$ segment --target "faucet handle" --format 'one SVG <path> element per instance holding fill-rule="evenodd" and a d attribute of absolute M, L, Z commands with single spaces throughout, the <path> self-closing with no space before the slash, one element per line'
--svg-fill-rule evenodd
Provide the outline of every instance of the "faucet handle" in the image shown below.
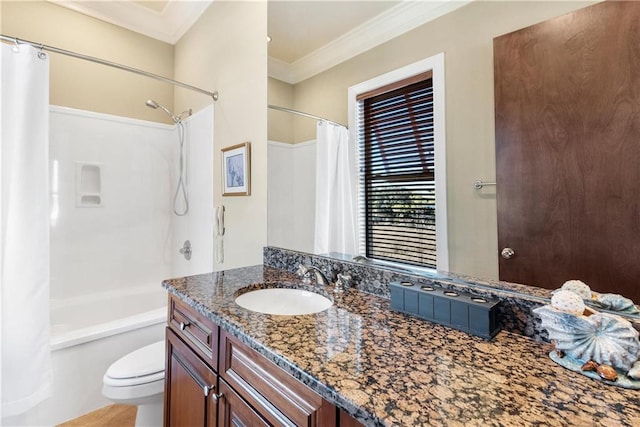
<path fill-rule="evenodd" d="M 309 269 L 309 268 L 302 264 L 300 264 L 296 270 L 296 274 L 301 278 L 303 283 L 310 284 L 311 282 L 311 275 Z"/>
<path fill-rule="evenodd" d="M 339 293 L 344 291 L 352 286 L 352 276 L 348 274 L 339 274 L 341 273 L 337 274 L 337 280 L 335 284 L 335 292 Z"/>
<path fill-rule="evenodd" d="M 301 264 L 297 267 L 296 272 L 296 274 L 301 277 L 307 274 L 308 274 L 308 269 L 302 264 Z"/>

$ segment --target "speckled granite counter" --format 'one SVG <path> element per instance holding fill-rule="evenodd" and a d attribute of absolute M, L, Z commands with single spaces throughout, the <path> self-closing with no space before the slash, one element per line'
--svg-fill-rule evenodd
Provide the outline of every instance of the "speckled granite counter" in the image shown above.
<path fill-rule="evenodd" d="M 256 266 L 164 281 L 164 287 L 329 400 L 367 425 L 428 426 L 640 426 L 640 392 L 612 387 L 564 369 L 547 358 L 550 346 L 510 332 L 501 332 L 491 341 L 391 311 L 387 299 L 354 290 L 332 297 L 335 306 L 319 314 L 300 316 L 271 316 L 245 310 L 234 303 L 234 297 L 248 285 L 264 283 L 298 283 L 297 276 L 271 267 Z M 332 287 L 325 289 L 331 295 Z"/>

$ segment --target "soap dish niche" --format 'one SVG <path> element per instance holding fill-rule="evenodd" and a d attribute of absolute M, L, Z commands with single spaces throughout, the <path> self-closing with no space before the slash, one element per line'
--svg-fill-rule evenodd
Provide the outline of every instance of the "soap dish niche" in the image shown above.
<path fill-rule="evenodd" d="M 76 207 L 81 208 L 94 208 L 103 206 L 103 200 L 101 192 L 102 177 L 101 179 L 102 165 L 98 163 L 82 162 L 76 162 L 75 175 L 75 191 Z"/>

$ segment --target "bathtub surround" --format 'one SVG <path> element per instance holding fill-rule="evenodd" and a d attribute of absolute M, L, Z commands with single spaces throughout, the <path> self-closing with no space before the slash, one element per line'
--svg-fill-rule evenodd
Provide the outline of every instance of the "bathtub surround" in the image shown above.
<path fill-rule="evenodd" d="M 52 215 L 56 218 L 51 230 L 52 258 L 52 296 L 54 304 L 63 305 L 70 299 L 102 292 L 128 289 L 142 285 L 154 286 L 166 278 L 212 271 L 212 226 L 211 211 L 213 186 L 212 165 L 213 106 L 210 105 L 184 121 L 187 132 L 186 173 L 191 201 L 190 213 L 180 218 L 172 213 L 172 200 L 179 172 L 178 159 L 179 154 L 178 129 L 172 126 L 55 106 L 51 107 L 51 130 L 50 139 L 53 180 L 58 183 Z M 74 166 L 79 162 L 100 163 L 102 172 L 102 207 L 77 209 L 73 196 L 76 187 Z M 178 252 L 185 240 L 190 240 L 193 247 L 193 258 L 187 262 Z M 86 277 L 94 277 L 89 284 Z"/>
<path fill-rule="evenodd" d="M 204 108 L 196 112 L 185 121 L 187 135 L 186 168 L 186 179 L 189 201 L 189 213 L 184 216 L 173 215 L 171 219 L 171 276 L 175 277 L 214 271 L 214 247 L 213 243 L 214 229 L 213 213 L 214 175 L 217 171 L 214 162 L 214 148 L 212 143 L 215 128 L 214 105 L 210 104 Z M 191 260 L 187 260 L 182 256 L 178 252 L 186 240 L 190 241 L 192 248 Z M 176 156 L 178 155 L 178 146 L 174 139 L 173 150 Z M 171 192 L 175 190 L 176 177 L 172 177 Z M 178 173 L 177 164 L 174 173 Z"/>
<path fill-rule="evenodd" d="M 295 144 L 272 141 L 268 143 L 268 217 L 269 239 L 271 246 L 292 248 L 309 253 L 313 253 L 315 210 L 315 191 L 309 191 L 315 188 L 316 176 L 316 140 Z"/>
<path fill-rule="evenodd" d="M 1 165 L 0 214 L 0 328 L 1 346 L 0 365 L 1 403 L 0 416 L 11 416 L 23 413 L 50 396 L 53 383 L 49 342 L 49 253 L 49 214 L 48 141 L 49 63 L 48 56 L 29 46 L 13 46 L 2 44 L 2 109 Z"/>
<path fill-rule="evenodd" d="M 57 183 L 54 217 L 51 230 L 52 303 L 63 305 L 70 299 L 107 291 L 126 290 L 132 286 L 157 283 L 172 275 L 171 262 L 178 243 L 172 241 L 172 196 L 177 177 L 177 157 L 178 153 L 177 132 L 173 126 L 55 106 L 51 106 L 50 158 L 56 173 L 51 180 Z M 75 205 L 74 192 L 77 187 L 75 168 L 77 163 L 101 164 L 101 207 L 80 208 Z"/>

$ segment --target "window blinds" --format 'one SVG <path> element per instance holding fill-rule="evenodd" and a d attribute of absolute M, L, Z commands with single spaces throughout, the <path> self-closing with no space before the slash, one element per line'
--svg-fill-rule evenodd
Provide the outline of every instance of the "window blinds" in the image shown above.
<path fill-rule="evenodd" d="M 360 143 L 361 233 L 367 257 L 407 263 L 420 266 L 436 268 L 435 200 L 433 110 L 433 91 L 431 76 L 418 82 L 412 81 L 400 87 L 396 84 L 391 90 L 365 97 L 359 101 L 359 121 L 358 138 Z"/>

